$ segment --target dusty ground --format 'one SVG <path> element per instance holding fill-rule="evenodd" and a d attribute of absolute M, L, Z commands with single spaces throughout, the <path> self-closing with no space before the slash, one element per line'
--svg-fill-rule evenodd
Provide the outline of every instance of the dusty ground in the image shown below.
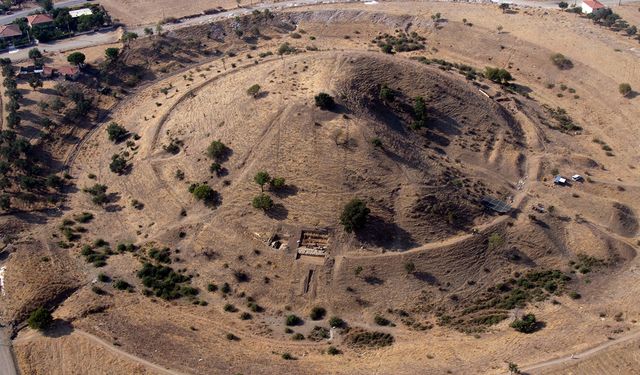
<path fill-rule="evenodd" d="M 70 195 L 68 215 L 87 210 L 97 215 L 83 241 L 104 238 L 112 243 L 153 241 L 176 249 L 173 267 L 187 268 L 207 307 L 142 297 L 135 271 L 140 268 L 139 255 L 115 255 L 102 270 L 83 264 L 78 249 L 58 250 L 63 265 L 78 264 L 72 282 L 81 287 L 54 313 L 81 331 L 96 335 L 143 359 L 187 373 L 270 373 L 288 371 L 299 373 L 504 373 L 506 360 L 525 366 L 583 351 L 600 343 L 635 332 L 640 313 L 634 299 L 640 275 L 637 261 L 638 163 L 638 97 L 622 98 L 616 88 L 623 81 L 640 88 L 638 43 L 595 26 L 575 15 L 531 9 L 508 15 L 489 5 L 429 3 L 384 3 L 313 7 L 313 11 L 297 10 L 292 15 L 304 32 L 299 40 L 287 37 L 261 42 L 257 50 L 213 62 L 159 82 L 128 99 L 110 118 L 141 136 L 133 146 L 113 145 L 100 130 L 82 148 L 70 171 L 79 189 L 100 182 L 116 193 L 107 212 L 93 205 L 82 191 Z M 423 178 L 418 168 L 400 167 L 369 144 L 373 135 L 383 138 L 390 152 L 403 156 L 392 135 L 378 132 L 378 121 L 353 110 L 344 116 L 324 113 L 313 107 L 314 94 L 323 90 L 340 97 L 346 80 L 366 58 L 394 61 L 423 74 L 469 95 L 466 100 L 484 110 L 492 104 L 458 73 L 446 72 L 406 59 L 412 55 L 436 57 L 481 68 L 488 65 L 509 68 L 519 84 L 529 89 L 533 102 L 523 98 L 503 104 L 521 128 L 527 163 L 518 167 L 511 140 L 501 131 L 496 153 L 468 154 L 455 147 L 466 135 L 448 135 L 454 142 L 445 148 L 456 166 L 511 196 L 522 211 L 515 219 L 480 218 L 474 224 L 482 231 L 500 231 L 508 243 L 494 252 L 466 230 L 432 238 L 406 221 L 412 183 Z M 435 315 L 416 312 L 423 302 L 455 309 L 452 294 L 466 303 L 503 278 L 533 266 L 564 268 L 579 253 L 617 260 L 616 265 L 576 277 L 573 286 L 584 298 L 574 301 L 566 295 L 525 308 L 547 324 L 541 331 L 527 336 L 511 330 L 508 319 L 475 336 L 436 325 L 428 331 L 410 331 L 390 309 L 405 309 L 426 322 L 436 324 Z M 345 335 L 338 332 L 332 343 L 345 352 L 340 357 L 323 354 L 330 343 L 294 342 L 284 332 L 283 317 L 291 311 L 305 318 L 313 305 L 321 305 L 353 326 L 393 333 L 396 342 L 389 348 L 357 351 L 343 343 Z M 376 196 L 370 203 L 378 217 L 389 218 L 419 241 L 404 252 L 384 252 L 398 247 L 359 242 L 338 230 L 336 213 L 347 199 L 355 195 Z M 42 358 L 41 352 L 61 353 L 70 369 L 77 369 L 76 359 L 65 355 L 82 346 L 88 366 L 95 365 L 103 348 L 69 333 L 59 338 L 42 338 L 27 330 L 20 333 L 15 345 L 22 368 L 44 373 L 56 363 L 54 355 Z M 329 259 L 319 265 L 294 260 L 293 252 L 278 252 L 265 245 L 264 239 L 279 226 L 330 227 L 337 231 Z M 541 373 L 627 373 L 638 366 L 637 343 L 627 343 L 565 367 L 543 369 Z M 260 190 L 251 179 L 260 168 L 285 177 L 296 187 L 295 193 L 275 198 L 281 209 L 269 218 L 250 208 L 250 198 Z M 384 57 L 370 41 L 379 33 L 409 26 L 427 38 L 427 50 Z M 540 103 L 564 108 L 583 129 L 579 134 L 565 134 L 544 125 L 537 117 Z M 38 290 L 21 276 L 35 267 L 14 254 L 7 265 L 8 306 L 20 306 L 10 287 Z M 220 139 L 234 151 L 223 164 L 230 172 L 221 178 L 210 175 L 204 149 L 214 139 Z M 206 181 L 222 194 L 221 205 L 214 210 L 194 201 L 186 189 L 190 183 Z M 136 293 L 126 293 L 103 285 L 109 294 L 97 297 L 89 288 L 99 271 L 135 284 Z M 320 50 L 282 58 L 267 57 L 254 64 L 258 52 L 273 50 L 285 40 L 300 48 L 313 45 Z M 245 312 L 247 294 L 267 309 L 248 323 L 221 308 L 231 302 Z M 129 175 L 117 176 L 108 170 L 110 156 L 128 147 L 134 167 Z M 553 168 L 565 175 L 581 173 L 593 181 L 562 188 L 551 185 Z M 109 351 L 113 372 L 144 371 L 127 360 Z M 561 52 L 573 60 L 574 69 L 561 72 L 549 62 L 551 53 Z M 208 283 L 230 283 L 235 291 L 226 296 L 205 291 Z M 396 327 L 376 327 L 371 320 L 381 313 L 398 323 Z M 257 100 L 245 94 L 246 88 L 257 82 L 267 94 Z M 163 150 L 173 137 L 185 142 L 177 156 Z M 534 203 L 556 207 L 553 215 L 531 212 Z M 236 282 L 231 274 L 235 269 L 251 273 L 250 282 Z M 327 327 L 327 321 L 309 322 L 293 329 L 306 335 L 315 324 Z M 410 259 L 423 277 L 408 276 L 403 266 Z M 446 20 L 440 29 L 434 28 L 430 16 L 439 11 Z M 516 248 L 526 261 L 514 261 L 506 256 Z M 547 224 L 544 230 L 529 219 L 533 213 Z M 613 156 L 607 156 L 596 138 L 612 147 Z M 284 351 L 295 355 L 296 362 L 279 359 Z M 314 270 L 309 293 L 305 287 L 305 276 Z M 140 211 L 130 206 L 134 198 L 145 205 Z M 174 179 L 177 168 L 185 172 L 185 181 Z M 226 333 L 234 333 L 241 341 L 228 342 Z M 490 95 L 501 91 L 494 85 L 486 85 Z M 398 227 L 381 233 L 398 237 Z M 401 193 L 387 191 L 396 182 Z M 353 144 L 350 150 L 336 143 Z M 449 105 L 450 115 L 459 110 Z"/>

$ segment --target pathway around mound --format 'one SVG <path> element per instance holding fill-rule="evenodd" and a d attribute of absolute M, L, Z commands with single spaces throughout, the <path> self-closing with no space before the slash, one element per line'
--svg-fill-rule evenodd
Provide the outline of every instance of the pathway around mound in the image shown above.
<path fill-rule="evenodd" d="M 528 373 L 547 368 L 552 366 L 579 362 L 598 354 L 600 352 L 613 346 L 621 344 L 636 339 L 640 339 L 640 330 L 635 332 L 634 332 L 615 340 L 610 340 L 585 351 L 568 356 L 562 356 L 564 357 L 549 360 L 521 368 L 522 373 Z"/>

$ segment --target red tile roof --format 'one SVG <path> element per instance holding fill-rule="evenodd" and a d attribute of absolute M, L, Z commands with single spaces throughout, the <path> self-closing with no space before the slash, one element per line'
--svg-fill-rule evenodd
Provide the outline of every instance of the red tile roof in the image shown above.
<path fill-rule="evenodd" d="M 57 70 L 61 75 L 68 76 L 73 76 L 79 73 L 79 69 L 77 67 L 67 66 L 62 66 L 64 67 L 57 68 Z"/>
<path fill-rule="evenodd" d="M 583 4 L 584 3 L 594 10 L 604 8 L 606 7 L 603 4 L 596 0 L 583 0 Z"/>
<path fill-rule="evenodd" d="M 48 15 L 44 14 L 39 14 L 35 15 L 32 15 L 27 17 L 28 24 L 32 26 L 33 25 L 43 24 L 50 23 L 54 21 L 52 17 Z"/>
<path fill-rule="evenodd" d="M 6 25 L 0 26 L 0 37 L 3 38 L 18 36 L 22 36 L 22 32 L 18 25 L 12 24 L 8 25 Z"/>

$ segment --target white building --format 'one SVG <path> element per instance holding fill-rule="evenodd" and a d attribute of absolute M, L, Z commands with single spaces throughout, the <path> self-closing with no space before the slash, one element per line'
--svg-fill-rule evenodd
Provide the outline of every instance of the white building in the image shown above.
<path fill-rule="evenodd" d="M 598 9 L 606 8 L 603 4 L 596 0 L 583 0 L 581 4 L 582 13 L 589 14 Z"/>
<path fill-rule="evenodd" d="M 81 9 L 69 11 L 69 15 L 73 18 L 77 18 L 84 15 L 91 15 L 93 14 L 91 9 L 87 8 L 82 8 L 84 9 Z"/>

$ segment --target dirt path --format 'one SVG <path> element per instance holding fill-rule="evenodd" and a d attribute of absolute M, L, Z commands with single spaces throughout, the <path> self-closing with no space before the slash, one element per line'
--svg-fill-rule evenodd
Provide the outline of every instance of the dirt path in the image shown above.
<path fill-rule="evenodd" d="M 627 342 L 636 339 L 640 339 L 640 330 L 639 330 L 621 338 L 614 340 L 607 341 L 597 346 L 580 353 L 575 353 L 571 356 L 562 356 L 564 357 L 549 360 L 532 365 L 524 367 L 520 370 L 526 373 L 529 373 L 549 367 L 559 365 L 581 361 L 595 355 L 604 350 L 613 346 Z"/>
<path fill-rule="evenodd" d="M 141 364 L 151 369 L 158 371 L 159 373 L 171 375 L 183 375 L 183 373 L 174 370 L 168 369 L 133 355 L 110 344 L 98 337 L 83 331 L 76 329 L 75 328 L 74 333 L 80 335 L 105 348 L 114 353 Z"/>
<path fill-rule="evenodd" d="M 10 342 L 9 333 L 5 328 L 0 328 L 0 374 L 5 375 L 17 375 L 18 373 L 15 364 Z"/>

